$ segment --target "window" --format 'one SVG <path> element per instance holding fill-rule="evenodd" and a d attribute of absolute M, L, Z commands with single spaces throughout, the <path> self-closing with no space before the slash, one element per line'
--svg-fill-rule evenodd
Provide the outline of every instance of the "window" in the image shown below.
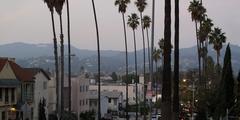
<path fill-rule="evenodd" d="M 2 114 L 2 120 L 5 120 L 6 119 L 5 115 L 5 111 L 3 111 Z"/>
<path fill-rule="evenodd" d="M 11 88 L 11 102 L 14 103 L 15 101 L 15 89 L 13 88 Z"/>
<path fill-rule="evenodd" d="M 82 92 L 82 86 L 80 86 L 80 92 Z"/>
<path fill-rule="evenodd" d="M 3 97 L 2 96 L 2 90 L 4 89 L 0 88 L 0 100 L 1 102 Z"/>
<path fill-rule="evenodd" d="M 86 100 L 86 105 L 88 105 L 88 100 Z"/>
<path fill-rule="evenodd" d="M 111 98 L 110 99 L 109 97 L 108 102 L 111 103 Z"/>
<path fill-rule="evenodd" d="M 85 86 L 83 84 L 82 88 L 82 92 L 84 92 L 84 90 Z"/>
<path fill-rule="evenodd" d="M 5 92 L 5 103 L 7 104 L 9 102 L 8 89 L 6 87 Z"/>
<path fill-rule="evenodd" d="M 114 105 L 117 105 L 117 99 L 114 99 Z"/>
<path fill-rule="evenodd" d="M 80 104 L 81 107 L 81 99 L 79 104 Z"/>
<path fill-rule="evenodd" d="M 47 82 L 45 80 L 43 83 L 43 88 L 44 90 L 47 89 Z"/>
<path fill-rule="evenodd" d="M 83 107 L 85 103 L 84 102 L 86 101 L 82 100 Z"/>

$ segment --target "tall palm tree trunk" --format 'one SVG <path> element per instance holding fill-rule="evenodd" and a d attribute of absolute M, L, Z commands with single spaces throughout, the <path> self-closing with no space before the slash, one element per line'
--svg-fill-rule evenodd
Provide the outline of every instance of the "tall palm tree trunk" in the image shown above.
<path fill-rule="evenodd" d="M 162 116 L 163 120 L 171 120 L 172 114 L 171 106 L 172 101 L 171 98 L 172 92 L 171 87 L 172 89 L 171 80 L 171 0 L 165 0 L 165 14 L 164 39 L 164 60 L 163 79 L 162 96 L 162 106 L 163 104 L 162 111 Z"/>
<path fill-rule="evenodd" d="M 175 0 L 175 40 L 174 45 L 175 43 L 174 48 L 174 90 L 173 95 L 174 93 L 173 98 L 173 120 L 179 120 L 179 0 Z"/>
<path fill-rule="evenodd" d="M 195 23 L 196 35 L 197 43 L 197 47 L 198 51 L 197 49 L 198 53 L 198 67 L 199 71 L 198 69 L 199 73 L 199 79 L 200 83 L 202 83 L 202 79 L 201 66 L 201 62 L 200 49 L 200 44 L 198 35 L 197 31 L 198 31 L 197 21 L 195 19 Z"/>
<path fill-rule="evenodd" d="M 220 56 L 220 50 L 217 50 L 217 65 L 220 66 L 219 58 Z"/>
<path fill-rule="evenodd" d="M 153 82 L 153 55 L 154 41 L 154 31 L 155 25 L 154 27 L 155 23 L 155 0 L 152 0 L 152 25 L 151 40 L 151 52 L 150 56 L 151 54 L 150 68 L 150 81 Z"/>
<path fill-rule="evenodd" d="M 148 57 L 149 69 L 149 73 L 150 71 L 151 66 L 150 68 L 151 64 L 150 66 L 151 57 L 150 52 L 151 52 L 150 49 L 150 45 L 149 34 L 148 27 L 146 30 L 147 39 L 148 51 Z"/>
<path fill-rule="evenodd" d="M 135 92 L 136 100 L 136 120 L 138 120 L 138 84 L 137 86 L 138 82 L 137 80 L 138 80 L 137 65 L 137 60 L 136 45 L 136 41 L 135 30 L 133 29 L 134 43 L 134 47 L 135 61 L 135 80 L 136 94 Z"/>
<path fill-rule="evenodd" d="M 146 78 L 145 80 L 146 76 L 146 69 L 145 62 L 146 64 L 145 60 L 146 62 L 145 51 L 145 40 L 144 31 L 142 17 L 142 12 L 140 12 L 140 17 L 141 23 L 140 21 L 141 25 L 142 32 L 143 42 L 143 66 L 144 72 L 143 70 L 144 80 L 144 110 L 146 107 L 146 88 L 147 90 L 146 86 L 147 88 L 146 83 Z M 146 114 L 144 111 L 144 120 L 146 120 Z"/>
<path fill-rule="evenodd" d="M 64 100 L 63 95 L 64 81 L 64 38 L 62 24 L 62 15 L 61 14 L 59 15 L 60 19 L 60 33 L 61 31 L 60 36 L 60 38 L 61 42 L 60 40 L 61 49 L 60 47 L 61 51 L 61 116 L 63 114 L 64 110 Z"/>
<path fill-rule="evenodd" d="M 150 54 L 151 52 L 150 56 L 151 60 L 150 58 L 150 80 L 153 84 L 153 55 L 154 41 L 154 32 L 155 18 L 155 0 L 152 0 L 152 22 L 151 37 L 151 50 Z M 150 113 L 152 112 L 152 101 L 150 104 Z M 151 114 L 150 115 L 150 117 L 152 117 Z M 152 85 L 151 86 L 152 88 Z"/>
<path fill-rule="evenodd" d="M 97 75 L 98 83 L 98 120 L 102 119 L 101 118 L 101 102 L 100 100 L 101 96 L 100 94 L 101 90 L 100 83 L 101 85 L 100 80 L 100 49 L 99 34 L 98 25 L 96 11 L 95 7 L 94 0 L 92 0 L 92 4 L 94 15 L 96 30 L 97 40 L 97 44 L 98 58 L 98 77 Z"/>
<path fill-rule="evenodd" d="M 126 57 L 125 55 L 126 69 L 126 119 L 128 120 L 129 119 L 128 114 L 128 55 L 127 40 L 126 30 L 125 17 L 123 12 L 122 15 L 123 23 L 124 31 L 125 45 L 125 53 Z"/>
<path fill-rule="evenodd" d="M 69 73 L 68 77 L 69 91 L 68 90 L 69 94 L 68 92 L 69 96 L 68 95 L 69 98 L 69 102 L 68 100 L 69 104 L 69 111 L 71 111 L 71 48 L 70 33 L 70 19 L 69 6 L 69 2 L 70 1 L 66 0 L 67 6 L 67 24 L 68 30 L 67 28 L 68 32 L 68 75 Z"/>
<path fill-rule="evenodd" d="M 61 112 L 59 110 L 60 107 L 59 104 L 60 106 L 59 101 L 59 68 L 58 64 L 59 66 L 58 59 L 58 54 L 57 41 L 55 29 L 55 25 L 53 12 L 51 12 L 52 25 L 53 33 L 53 38 L 54 50 L 55 64 L 56 78 L 56 99 L 57 97 L 56 104 L 56 109 L 57 113 Z"/>

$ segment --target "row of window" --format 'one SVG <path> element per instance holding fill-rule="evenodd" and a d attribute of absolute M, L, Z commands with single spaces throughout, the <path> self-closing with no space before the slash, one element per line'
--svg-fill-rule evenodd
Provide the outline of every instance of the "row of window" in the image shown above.
<path fill-rule="evenodd" d="M 11 102 L 14 103 L 15 101 L 15 88 L 3 88 L 5 89 L 1 88 L 0 89 L 0 101 L 6 102 L 4 103 L 7 104 L 10 102 L 10 98 L 11 100 Z M 3 101 L 3 97 L 4 99 L 6 101 Z M 9 95 L 10 92 L 10 97 Z"/>
<path fill-rule="evenodd" d="M 85 87 L 85 85 L 81 85 L 80 88 L 80 92 L 87 92 L 89 88 L 90 87 L 86 85 Z"/>
<path fill-rule="evenodd" d="M 79 106 L 80 105 L 81 106 L 88 105 L 88 100 L 80 100 Z"/>

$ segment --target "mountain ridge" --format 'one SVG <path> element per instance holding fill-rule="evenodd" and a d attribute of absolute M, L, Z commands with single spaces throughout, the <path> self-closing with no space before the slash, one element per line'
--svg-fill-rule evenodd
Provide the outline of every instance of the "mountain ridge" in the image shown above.
<path fill-rule="evenodd" d="M 16 58 L 19 64 L 25 67 L 42 67 L 45 69 L 54 69 L 54 62 L 53 45 L 48 43 L 38 44 L 32 44 L 17 42 L 18 43 L 13 43 L 2 45 L 0 45 L 0 57 L 7 57 Z M 125 69 L 125 51 L 109 50 L 101 50 L 101 70 L 108 72 L 114 71 L 118 72 L 123 72 Z M 73 59 L 73 71 L 77 73 L 82 65 L 88 70 L 92 72 L 96 72 L 97 60 L 97 54 L 96 50 L 81 49 L 71 46 L 72 53 L 76 55 Z M 181 70 L 192 68 L 196 68 L 198 64 L 197 63 L 197 50 L 196 45 L 188 48 L 180 48 L 180 65 Z M 232 59 L 233 67 L 235 72 L 240 69 L 240 47 L 237 45 L 231 45 L 232 55 Z M 142 69 L 143 59 L 143 49 L 139 49 L 141 50 L 137 50 L 138 63 L 140 70 Z M 130 72 L 134 67 L 134 52 L 129 52 L 129 66 Z M 213 57 L 216 62 L 216 52 L 209 45 L 209 51 L 208 55 Z M 222 60 L 225 53 L 225 45 L 221 51 L 220 59 Z M 65 45 L 65 53 L 67 56 L 67 45 Z M 146 61 L 148 61 L 148 55 L 146 55 Z M 65 61 L 67 61 L 67 57 L 66 55 Z M 66 67 L 67 69 L 67 64 Z"/>

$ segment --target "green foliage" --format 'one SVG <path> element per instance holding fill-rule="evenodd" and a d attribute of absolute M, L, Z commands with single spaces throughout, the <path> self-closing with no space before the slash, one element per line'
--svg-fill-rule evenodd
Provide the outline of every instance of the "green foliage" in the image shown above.
<path fill-rule="evenodd" d="M 130 27 L 134 30 L 137 29 L 137 28 L 139 24 L 139 19 L 140 19 L 136 13 L 132 13 L 132 14 L 128 16 L 128 22 L 127 23 L 129 26 Z"/>
<path fill-rule="evenodd" d="M 128 74 L 128 75 L 127 79 L 125 74 L 122 78 L 124 83 L 132 84 L 132 80 L 134 80 L 134 82 L 139 82 L 139 76 L 135 77 L 135 75 L 133 74 Z"/>
<path fill-rule="evenodd" d="M 116 73 L 114 72 L 112 72 L 111 76 L 114 81 L 117 81 L 118 79 L 118 77 Z"/>
<path fill-rule="evenodd" d="M 226 112 L 226 109 L 230 109 L 234 104 L 235 97 L 234 90 L 234 81 L 232 68 L 231 59 L 231 52 L 229 44 L 226 49 L 225 55 L 224 58 L 224 62 L 222 74 L 222 78 L 217 92 L 217 104 L 218 102 L 215 112 L 215 117 L 218 118 L 221 116 L 224 116 Z"/>
<path fill-rule="evenodd" d="M 80 114 L 80 119 L 85 120 L 95 120 L 95 112 L 93 111 L 87 111 L 85 112 Z"/>
<path fill-rule="evenodd" d="M 63 115 L 62 116 L 62 120 L 77 120 L 77 115 L 73 113 L 68 111 L 64 111 Z"/>

